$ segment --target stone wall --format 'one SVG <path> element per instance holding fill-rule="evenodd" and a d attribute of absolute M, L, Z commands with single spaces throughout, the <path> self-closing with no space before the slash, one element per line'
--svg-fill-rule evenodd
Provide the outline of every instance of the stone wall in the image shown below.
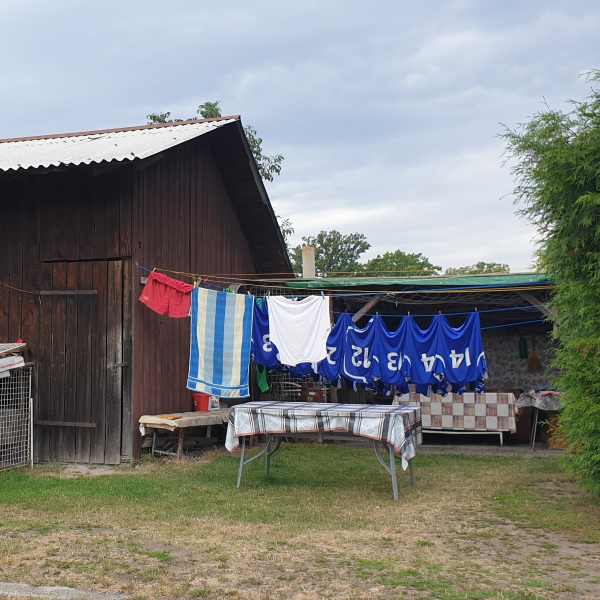
<path fill-rule="evenodd" d="M 542 373 L 531 374 L 527 372 L 528 359 L 521 359 L 519 355 L 519 341 L 522 333 L 510 327 L 482 331 L 482 339 L 489 373 L 489 377 L 486 381 L 486 389 L 496 389 L 503 390 L 520 388 L 526 391 L 550 384 L 550 375 L 556 373 L 548 368 L 553 359 L 552 352 L 552 341 L 547 330 L 539 328 L 535 330 L 529 329 L 522 337 L 527 341 L 530 354 L 532 350 L 532 342 L 544 369 Z"/>

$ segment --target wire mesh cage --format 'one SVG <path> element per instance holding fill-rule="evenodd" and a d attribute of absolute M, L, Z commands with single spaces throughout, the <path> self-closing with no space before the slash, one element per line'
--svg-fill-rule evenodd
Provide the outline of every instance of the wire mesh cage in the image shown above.
<path fill-rule="evenodd" d="M 0 471 L 15 467 L 28 465 L 32 458 L 31 450 L 32 444 L 32 410 L 31 391 L 32 367 L 23 367 L 10 370 L 9 375 L 0 378 Z"/>

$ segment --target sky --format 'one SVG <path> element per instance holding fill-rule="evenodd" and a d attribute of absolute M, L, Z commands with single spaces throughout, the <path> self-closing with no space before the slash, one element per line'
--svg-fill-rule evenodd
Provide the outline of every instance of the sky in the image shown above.
<path fill-rule="evenodd" d="M 600 3 L 590 0 L 503 1 L 473 0 L 410 2 L 404 0 L 283 2 L 277 1 L 130 0 L 93 2 L 68 0 L 0 0 L 0 139 L 145 124 L 148 113 L 171 111 L 174 117 L 190 118 L 202 102 L 219 100 L 224 115 L 241 114 L 243 125 L 252 125 L 263 139 L 263 153 L 284 155 L 282 174 L 266 187 L 277 214 L 290 219 L 295 229 L 293 244 L 322 230 L 364 233 L 371 245 L 363 260 L 388 251 L 420 252 L 443 268 L 465 266 L 481 260 L 508 263 L 513 271 L 531 266 L 536 229 L 516 215 L 511 191 L 514 186 L 509 164 L 503 166 L 503 126 L 514 128 L 547 104 L 553 108 L 567 108 L 566 99 L 583 99 L 589 87 L 579 75 L 599 66 Z"/>

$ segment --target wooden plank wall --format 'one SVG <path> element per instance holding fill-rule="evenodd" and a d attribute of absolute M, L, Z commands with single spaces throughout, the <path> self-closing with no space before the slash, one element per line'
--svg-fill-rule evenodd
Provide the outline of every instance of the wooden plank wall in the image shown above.
<path fill-rule="evenodd" d="M 150 269 L 159 268 L 202 274 L 251 274 L 256 272 L 249 247 L 218 167 L 206 142 L 201 138 L 171 149 L 162 160 L 140 172 L 133 200 L 133 223 L 134 263 Z M 191 392 L 186 389 L 190 342 L 189 320 L 161 317 L 136 300 L 134 321 L 135 345 L 133 424 L 137 423 L 140 415 L 193 410 Z M 137 300 L 143 288 L 139 279 L 149 273 L 134 266 L 133 293 Z M 134 444 L 139 444 L 139 433 L 133 431 Z M 183 281 L 192 282 L 189 278 L 181 277 Z M 231 282 L 224 280 L 223 287 Z"/>
<path fill-rule="evenodd" d="M 147 274 L 138 265 L 204 274 L 251 274 L 256 272 L 249 245 L 212 152 L 206 140 L 200 138 L 166 151 L 162 159 L 140 171 L 132 164 L 92 178 L 83 167 L 46 175 L 26 174 L 13 179 L 0 178 L 0 244 L 0 282 L 26 292 L 0 286 L 0 341 L 23 339 L 28 343 L 27 359 L 35 362 L 34 396 L 36 420 L 63 420 L 97 423 L 97 429 L 75 429 L 36 427 L 36 460 L 62 459 L 97 463 L 118 461 L 120 456 L 134 454 L 140 440 L 136 425 L 140 414 L 191 410 L 191 392 L 185 389 L 189 356 L 189 320 L 161 317 L 137 301 L 143 288 L 139 278 Z M 56 289 L 98 289 L 98 296 L 60 297 L 24 293 Z M 129 362 L 131 366 L 112 373 L 112 362 Z M 122 303 L 116 295 L 120 293 L 116 281 L 123 281 Z M 117 401 L 122 388 L 123 402 Z M 121 321 L 121 330 L 113 326 Z"/>
<path fill-rule="evenodd" d="M 121 379 L 131 386 L 131 374 L 119 373 L 114 377 L 108 363 L 114 360 L 107 352 L 107 343 L 115 357 L 129 356 L 131 351 L 131 290 L 122 292 L 123 283 L 131 283 L 131 225 L 132 168 L 128 166 L 94 177 L 90 176 L 83 167 L 45 174 L 24 174 L 12 179 L 0 178 L 0 284 L 0 318 L 0 341 L 15 341 L 22 337 L 28 344 L 26 359 L 35 363 L 33 387 L 36 420 L 98 422 L 98 429 L 71 429 L 42 426 L 35 428 L 35 460 L 60 460 L 86 462 L 120 462 L 121 452 Z M 98 289 L 98 296 L 39 296 L 33 292 L 54 289 Z M 127 425 L 127 443 L 132 442 Z M 129 403 L 131 390 L 125 390 Z M 123 308 L 123 298 L 130 306 Z"/>

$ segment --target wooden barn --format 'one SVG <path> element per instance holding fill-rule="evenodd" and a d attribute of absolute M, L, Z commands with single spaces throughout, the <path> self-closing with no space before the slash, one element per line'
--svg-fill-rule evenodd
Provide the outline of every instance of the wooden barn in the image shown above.
<path fill-rule="evenodd" d="M 278 224 L 238 117 L 223 118 L 0 141 L 0 343 L 22 339 L 28 344 L 26 359 L 34 363 L 35 460 L 117 464 L 138 454 L 139 435 L 135 435 L 139 415 L 191 410 L 191 393 L 185 390 L 189 355 L 189 320 L 161 317 L 136 300 L 143 288 L 144 267 L 204 274 L 292 273 Z"/>

